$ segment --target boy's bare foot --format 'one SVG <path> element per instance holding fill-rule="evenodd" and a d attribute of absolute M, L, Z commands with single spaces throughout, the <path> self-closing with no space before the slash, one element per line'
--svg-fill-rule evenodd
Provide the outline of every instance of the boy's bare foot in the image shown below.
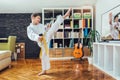
<path fill-rule="evenodd" d="M 46 71 L 43 71 L 39 73 L 38 76 L 45 75 L 46 73 Z"/>
<path fill-rule="evenodd" d="M 68 16 L 69 16 L 72 9 L 71 7 L 69 10 L 68 8 L 68 10 L 63 17 L 64 19 Z"/>

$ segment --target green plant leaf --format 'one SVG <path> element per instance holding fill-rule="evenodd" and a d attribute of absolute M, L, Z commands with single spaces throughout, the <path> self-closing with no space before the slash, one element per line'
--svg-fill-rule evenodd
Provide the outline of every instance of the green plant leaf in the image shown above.
<path fill-rule="evenodd" d="M 90 30 L 90 31 L 86 37 L 85 38 L 85 44 L 89 43 L 88 44 L 88 48 L 90 49 L 90 53 L 94 52 L 93 51 L 93 42 L 95 42 L 95 40 L 100 41 L 100 35 L 98 31 L 96 30 Z M 88 39 L 89 37 L 89 41 Z M 91 53 L 91 55 L 92 55 L 92 54 Z"/>

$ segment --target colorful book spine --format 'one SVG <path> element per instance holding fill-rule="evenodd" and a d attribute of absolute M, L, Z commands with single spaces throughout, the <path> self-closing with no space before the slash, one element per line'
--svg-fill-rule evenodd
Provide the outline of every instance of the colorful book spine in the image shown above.
<path fill-rule="evenodd" d="M 52 39 L 49 44 L 49 48 L 53 48 L 52 41 Z"/>
<path fill-rule="evenodd" d="M 82 20 L 79 20 L 79 28 L 82 28 Z"/>
<path fill-rule="evenodd" d="M 82 26 L 83 28 L 88 27 L 89 29 L 92 25 L 92 19 L 88 19 L 90 18 L 86 19 L 83 19 L 82 22 Z M 79 24 L 80 26 L 80 23 Z"/>
<path fill-rule="evenodd" d="M 82 19 L 82 28 L 86 27 L 85 26 L 85 19 Z"/>
<path fill-rule="evenodd" d="M 92 27 L 92 19 L 90 19 L 90 27 Z"/>
<path fill-rule="evenodd" d="M 88 27 L 88 19 L 85 19 L 85 27 Z"/>
<path fill-rule="evenodd" d="M 74 46 L 74 39 L 71 39 L 70 41 L 69 48 L 75 47 Z"/>
<path fill-rule="evenodd" d="M 90 28 L 90 19 L 86 19 L 88 20 L 88 28 Z"/>
<path fill-rule="evenodd" d="M 87 26 L 84 30 L 84 37 L 87 37 L 88 33 L 88 30 Z"/>
<path fill-rule="evenodd" d="M 73 21 L 70 21 L 70 26 L 72 30 L 73 27 Z"/>

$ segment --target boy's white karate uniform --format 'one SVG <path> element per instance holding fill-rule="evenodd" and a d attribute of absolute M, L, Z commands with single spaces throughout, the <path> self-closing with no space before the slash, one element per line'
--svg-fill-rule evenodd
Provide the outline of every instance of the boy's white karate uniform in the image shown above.
<path fill-rule="evenodd" d="M 56 23 L 53 23 L 50 29 L 46 32 L 45 29 L 44 25 L 43 24 L 33 25 L 31 22 L 30 24 L 27 28 L 27 34 L 30 40 L 35 41 L 38 43 L 39 47 L 41 47 L 42 51 L 42 57 L 41 55 L 42 65 L 42 70 L 46 70 L 50 69 L 50 63 L 48 55 L 46 53 L 43 43 L 42 43 L 38 40 L 39 34 L 42 34 L 40 33 L 45 34 L 46 33 L 45 38 L 47 43 L 47 47 L 49 45 L 49 41 L 50 41 L 54 33 L 55 32 L 59 29 L 59 25 L 64 21 L 63 17 L 60 15 L 56 18 L 58 19 L 54 22 Z"/>
<path fill-rule="evenodd" d="M 113 39 L 119 39 L 119 31 L 117 31 L 120 30 L 120 22 L 114 22 L 111 26 L 110 24 L 110 29 L 111 35 Z M 118 30 L 116 28 L 115 30 L 115 25 L 118 29 Z"/>

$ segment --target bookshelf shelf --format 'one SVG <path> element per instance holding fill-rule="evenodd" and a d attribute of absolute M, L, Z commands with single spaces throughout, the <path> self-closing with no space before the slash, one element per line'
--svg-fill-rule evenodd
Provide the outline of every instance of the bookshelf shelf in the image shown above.
<path fill-rule="evenodd" d="M 72 53 L 71 49 L 72 50 L 73 50 L 74 44 L 78 42 L 78 38 L 80 37 L 81 44 L 82 43 L 84 46 L 84 36 L 86 36 L 93 27 L 93 10 L 92 6 L 83 6 L 79 8 L 72 8 L 72 10 L 69 17 L 68 16 L 60 26 L 59 30 L 55 33 L 54 38 L 51 40 L 50 45 L 50 52 L 51 56 L 49 57 L 53 57 L 52 56 L 51 52 L 53 52 L 55 53 L 53 54 L 57 54 L 56 50 L 54 51 L 54 48 L 57 49 L 61 48 L 62 46 L 62 51 L 60 51 L 62 55 L 62 57 L 66 56 L 64 55 L 67 54 L 65 50 L 67 49 L 71 51 L 70 53 Z M 42 11 L 42 18 L 43 16 L 42 21 L 44 25 L 45 25 L 51 21 L 52 20 L 54 20 L 55 21 L 57 16 L 60 15 L 64 15 L 67 11 L 70 8 L 43 8 Z M 71 54 L 68 56 L 72 56 Z M 80 32 L 80 36 L 79 35 Z"/>
<path fill-rule="evenodd" d="M 56 39 L 63 39 L 61 38 L 53 38 Z"/>
<path fill-rule="evenodd" d="M 56 18 L 46 18 L 43 20 L 56 20 Z"/>
<path fill-rule="evenodd" d="M 63 38 L 66 39 L 73 39 L 71 38 Z"/>

